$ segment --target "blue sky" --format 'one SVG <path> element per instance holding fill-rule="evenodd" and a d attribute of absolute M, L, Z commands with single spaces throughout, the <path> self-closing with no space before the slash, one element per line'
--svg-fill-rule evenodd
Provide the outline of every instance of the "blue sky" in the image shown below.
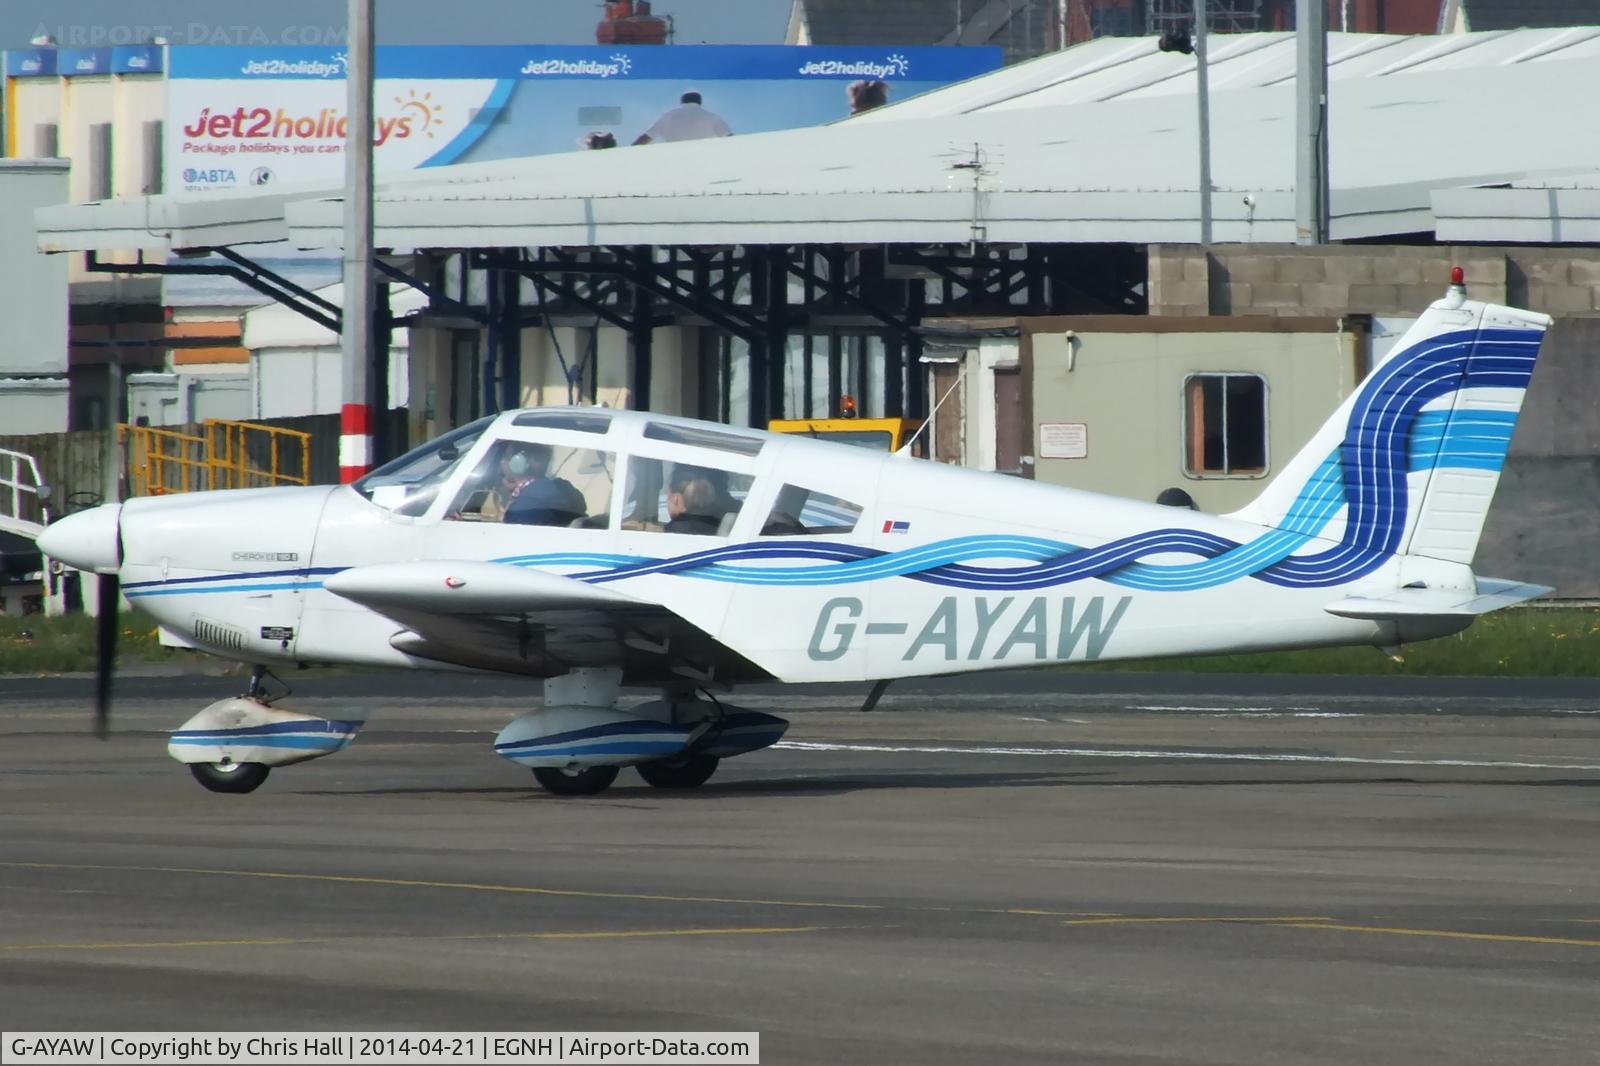
<path fill-rule="evenodd" d="M 156 32 L 173 43 L 319 45 L 342 43 L 346 0 L 0 0 L 0 48 L 23 48 L 36 33 L 52 34 L 64 47 L 138 43 Z M 598 0 L 376 0 L 378 37 L 381 44 L 594 43 L 594 30 L 603 12 Z M 676 44 L 781 44 L 791 0 L 657 0 L 654 12 L 674 16 Z"/>

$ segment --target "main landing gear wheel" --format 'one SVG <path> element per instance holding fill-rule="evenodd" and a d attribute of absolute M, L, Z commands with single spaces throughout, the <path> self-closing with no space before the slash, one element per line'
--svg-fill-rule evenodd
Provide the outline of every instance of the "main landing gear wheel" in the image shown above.
<path fill-rule="evenodd" d="M 700 787 L 713 776 L 720 762 L 717 756 L 700 754 L 675 759 L 639 764 L 636 769 L 647 784 L 660 789 L 692 789 Z"/>
<path fill-rule="evenodd" d="M 237 762 L 233 763 L 192 763 L 188 765 L 194 778 L 208 790 L 220 793 L 248 793 L 253 791 L 265 781 L 270 771 L 270 767 L 260 763 Z"/>
<path fill-rule="evenodd" d="M 539 784 L 552 794 L 564 796 L 593 795 L 604 791 L 613 783 L 618 774 L 618 766 L 595 766 L 575 771 L 553 767 L 535 767 L 532 772 Z"/>

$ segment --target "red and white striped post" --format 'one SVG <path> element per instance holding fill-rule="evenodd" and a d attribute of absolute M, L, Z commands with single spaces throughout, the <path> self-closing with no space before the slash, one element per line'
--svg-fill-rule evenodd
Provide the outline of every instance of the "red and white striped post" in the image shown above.
<path fill-rule="evenodd" d="M 371 470 L 373 457 L 373 443 L 371 406 L 364 403 L 345 403 L 341 410 L 341 432 L 339 450 L 340 476 L 341 483 L 347 484 L 357 480 Z"/>
<path fill-rule="evenodd" d="M 372 390 L 374 281 L 371 260 L 373 233 L 372 197 L 373 105 L 373 0 L 349 0 L 346 73 L 348 122 L 346 135 L 343 274 L 340 476 L 343 483 L 355 481 L 370 470 L 374 455 Z"/>

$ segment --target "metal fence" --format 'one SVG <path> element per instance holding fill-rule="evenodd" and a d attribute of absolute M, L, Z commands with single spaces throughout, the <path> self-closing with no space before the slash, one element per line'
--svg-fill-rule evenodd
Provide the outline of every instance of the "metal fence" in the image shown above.
<path fill-rule="evenodd" d="M 268 424 L 225 420 L 206 420 L 195 432 L 161 427 L 119 426 L 124 449 L 128 496 L 138 496 L 233 488 L 312 484 L 312 433 Z"/>
<path fill-rule="evenodd" d="M 37 462 L 31 454 L 9 449 L 0 449 L 0 524 L 18 531 L 30 531 L 48 524 L 50 513 L 44 498 L 48 491 L 40 492 L 44 484 Z"/>

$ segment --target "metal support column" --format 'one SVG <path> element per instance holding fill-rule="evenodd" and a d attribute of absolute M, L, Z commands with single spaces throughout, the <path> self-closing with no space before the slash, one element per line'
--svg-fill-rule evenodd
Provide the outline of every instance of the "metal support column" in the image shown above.
<path fill-rule="evenodd" d="M 502 341 L 503 301 L 500 281 L 503 271 L 499 266 L 490 263 L 484 266 L 487 321 L 485 332 L 485 346 L 479 369 L 483 413 L 487 415 L 501 412 L 500 392 L 497 386 L 497 375 L 500 365 L 500 349 Z"/>
<path fill-rule="evenodd" d="M 654 321 L 654 301 L 651 292 L 642 286 L 635 284 L 632 291 L 633 303 L 629 334 L 632 363 L 631 391 L 633 410 L 651 410 L 651 400 Z M 653 251 L 646 245 L 631 250 L 630 255 L 635 272 L 640 275 L 647 275 L 654 270 Z"/>
<path fill-rule="evenodd" d="M 373 116 L 374 0 L 348 0 L 347 95 L 347 129 L 345 149 L 343 272 L 344 311 L 341 322 L 341 405 L 340 480 L 348 484 L 368 472 L 373 461 L 372 344 L 373 271 L 372 266 L 373 216 Z"/>
<path fill-rule="evenodd" d="M 927 280 L 919 278 L 907 282 L 906 318 L 911 328 L 907 331 L 905 360 L 908 368 L 907 379 L 908 392 L 905 404 L 905 417 L 922 418 L 927 416 L 928 410 L 926 382 L 926 371 L 921 361 L 925 345 L 918 329 L 921 325 L 926 299 Z"/>
<path fill-rule="evenodd" d="M 758 420 L 752 409 L 752 425 L 764 428 L 769 419 L 783 417 L 785 408 L 785 389 L 787 364 L 789 248 L 785 247 L 768 247 L 761 265 L 765 280 L 762 286 L 765 295 L 763 340 L 764 358 L 768 367 L 765 415 Z"/>
<path fill-rule="evenodd" d="M 507 410 L 521 406 L 521 332 L 522 328 L 521 277 L 515 270 L 499 270 L 497 280 L 500 287 L 500 316 L 491 326 L 499 335 L 497 346 L 498 409 Z"/>
<path fill-rule="evenodd" d="M 393 321 L 390 300 L 392 287 L 386 282 L 375 284 L 372 310 L 373 320 L 371 325 L 373 361 L 369 371 L 373 393 L 372 442 L 373 466 L 380 465 L 402 453 L 406 449 L 397 446 L 396 433 L 391 410 L 392 402 L 390 391 Z"/>
<path fill-rule="evenodd" d="M 751 309 L 761 324 L 758 334 L 749 339 L 747 361 L 748 424 L 763 429 L 771 418 L 769 379 L 772 367 L 772 360 L 769 344 L 770 333 L 768 288 L 770 277 L 767 266 L 769 248 L 761 246 L 751 246 L 745 250 L 750 266 Z"/>
<path fill-rule="evenodd" d="M 1327 10 L 1322 0 L 1297 0 L 1296 11 L 1297 57 L 1296 200 L 1296 243 L 1302 245 L 1326 244 L 1328 237 L 1329 206 L 1327 199 L 1328 178 L 1327 95 L 1326 67 L 1327 45 L 1326 36 Z"/>
<path fill-rule="evenodd" d="M 1204 246 L 1212 243 L 1212 193 L 1209 106 L 1209 81 L 1207 55 L 1208 5 L 1205 0 L 1194 0 L 1194 43 L 1197 71 L 1198 126 L 1199 158 L 1198 168 L 1200 243 Z"/>

